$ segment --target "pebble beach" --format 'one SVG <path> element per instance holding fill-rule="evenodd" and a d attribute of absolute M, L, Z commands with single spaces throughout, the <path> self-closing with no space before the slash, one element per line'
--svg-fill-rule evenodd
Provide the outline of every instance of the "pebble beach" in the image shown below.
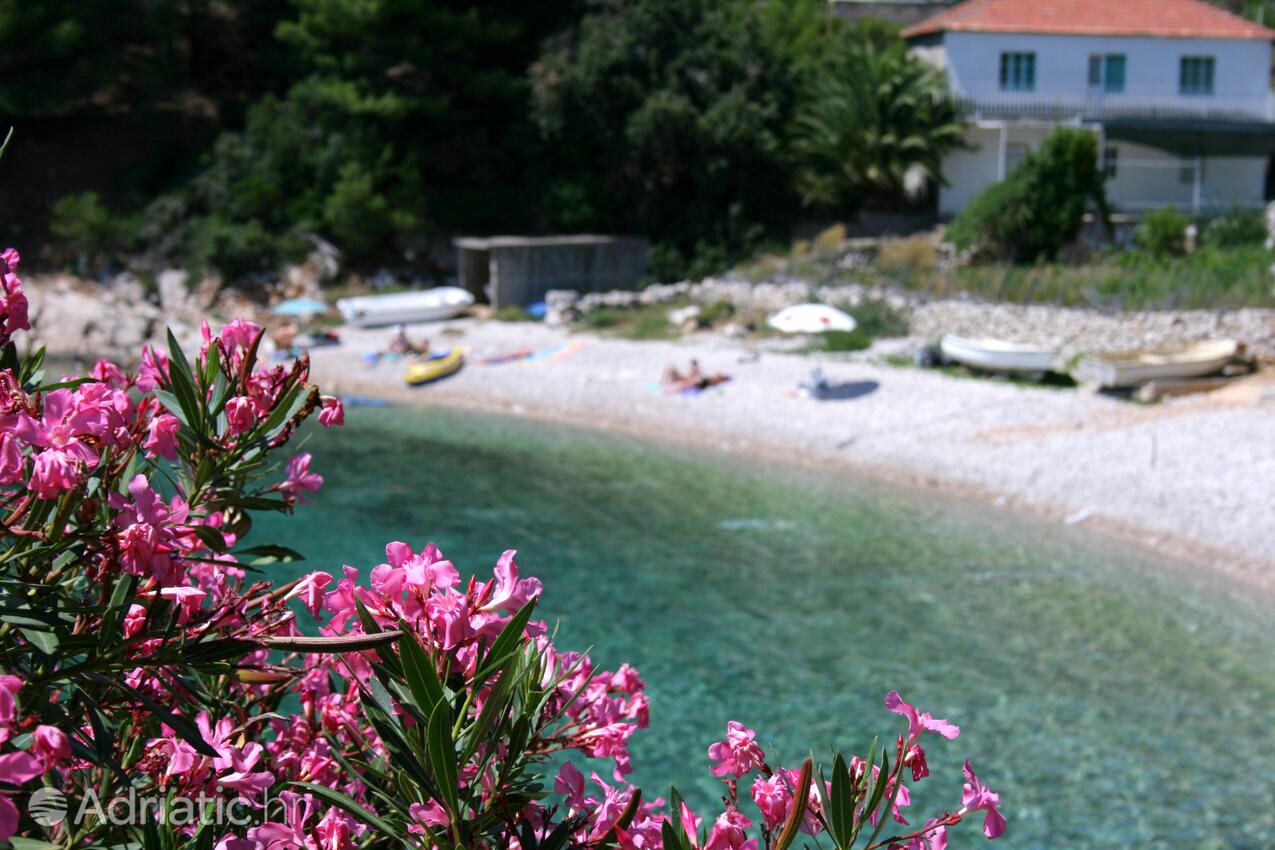
<path fill-rule="evenodd" d="M 1268 497 L 1275 480 L 1275 381 L 1263 373 L 1209 395 L 1181 397 L 1148 407 L 1075 389 L 1055 389 L 954 376 L 886 363 L 886 354 L 914 348 L 921 340 L 884 342 L 856 355 L 785 352 L 707 332 L 668 342 L 637 342 L 533 324 L 464 319 L 410 328 L 413 337 L 428 336 L 434 349 L 458 347 L 467 352 L 467 365 L 449 378 L 414 389 L 404 385 L 402 360 L 368 361 L 386 348 L 392 330 L 343 328 L 341 346 L 312 350 L 313 376 L 324 389 L 353 399 L 384 399 L 403 404 L 453 406 L 559 421 L 702 447 L 706 451 L 750 454 L 954 493 L 991 510 L 1028 510 L 1045 522 L 1072 525 L 1123 538 L 1264 588 L 1275 588 L 1275 503 Z M 669 395 L 658 384 L 665 365 L 684 367 L 694 357 L 707 373 L 722 371 L 733 379 L 697 395 Z M 839 391 L 835 400 L 816 401 L 795 391 L 816 365 Z M 532 356 L 495 364 L 483 361 L 526 349 Z"/>

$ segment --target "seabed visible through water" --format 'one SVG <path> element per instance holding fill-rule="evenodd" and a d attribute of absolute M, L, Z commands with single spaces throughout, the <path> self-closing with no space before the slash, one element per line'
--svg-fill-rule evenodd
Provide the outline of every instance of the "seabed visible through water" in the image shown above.
<path fill-rule="evenodd" d="M 847 475 L 834 476 L 509 418 L 429 410 L 348 410 L 345 428 L 311 431 L 307 446 L 328 485 L 294 517 L 259 517 L 252 538 L 299 548 L 310 560 L 266 573 L 279 582 L 308 570 L 379 564 L 386 541 L 435 542 L 464 575 L 488 573 L 503 549 L 517 548 L 520 570 L 546 584 L 539 615 L 558 625 L 558 646 L 585 650 L 606 670 L 626 661 L 638 668 L 651 699 L 651 728 L 633 736 L 634 780 L 653 798 L 675 783 L 701 815 L 715 816 L 722 785 L 709 774 L 705 750 L 733 719 L 754 727 L 766 752 L 794 765 L 809 751 L 865 750 L 874 736 L 893 737 L 900 722 L 881 707 L 889 689 L 963 728 L 958 741 L 933 740 L 927 749 L 932 775 L 916 787 L 912 811 L 919 817 L 959 805 L 962 761 L 968 754 L 982 778 L 1001 794 L 1010 829 L 999 845 L 1008 848 L 1254 848 L 1275 846 L 1275 623 L 1269 604 L 1214 576 L 1084 532 Z M 953 833 L 952 848 L 982 845 L 977 825 Z"/>

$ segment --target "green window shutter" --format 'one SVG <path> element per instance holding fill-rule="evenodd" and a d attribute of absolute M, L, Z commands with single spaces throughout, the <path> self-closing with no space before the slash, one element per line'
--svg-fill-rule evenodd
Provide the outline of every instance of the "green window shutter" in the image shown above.
<path fill-rule="evenodd" d="M 1108 55 L 1106 59 L 1104 89 L 1108 92 L 1123 92 L 1125 87 L 1126 56 L 1122 55 Z"/>

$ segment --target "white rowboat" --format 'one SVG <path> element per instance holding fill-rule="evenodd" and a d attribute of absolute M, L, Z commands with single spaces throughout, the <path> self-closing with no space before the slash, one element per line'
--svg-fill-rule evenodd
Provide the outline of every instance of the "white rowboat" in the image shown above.
<path fill-rule="evenodd" d="M 942 338 L 940 345 L 944 358 L 974 368 L 987 371 L 1031 374 L 1051 371 L 1059 355 L 1059 349 L 1014 343 L 991 338 L 972 339 L 947 335 Z"/>
<path fill-rule="evenodd" d="M 1071 374 L 1078 382 L 1093 384 L 1103 388 L 1126 388 L 1157 380 L 1199 377 L 1219 371 L 1236 355 L 1238 344 L 1233 340 L 1218 340 L 1197 343 L 1175 349 L 1089 354 L 1082 357 Z"/>
<path fill-rule="evenodd" d="M 440 287 L 435 289 L 381 295 L 361 296 L 341 299 L 335 304 L 347 322 L 362 327 L 444 320 L 455 316 L 474 303 L 474 297 L 466 290 L 456 287 Z"/>

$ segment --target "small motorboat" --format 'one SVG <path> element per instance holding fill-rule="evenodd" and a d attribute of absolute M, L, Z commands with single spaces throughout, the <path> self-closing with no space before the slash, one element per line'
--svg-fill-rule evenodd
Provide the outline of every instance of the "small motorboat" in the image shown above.
<path fill-rule="evenodd" d="M 428 358 L 415 361 L 407 366 L 404 373 L 404 380 L 410 386 L 419 386 L 436 381 L 456 373 L 463 366 L 464 356 L 460 349 L 452 349 L 446 352 L 438 354 Z"/>
<path fill-rule="evenodd" d="M 1059 355 L 1058 348 L 1014 343 L 992 338 L 970 339 L 947 334 L 941 340 L 940 347 L 943 358 L 967 366 L 985 371 L 1027 374 L 1042 374 L 1052 370 Z"/>
<path fill-rule="evenodd" d="M 336 302 L 337 307 L 347 322 L 362 327 L 368 327 L 442 320 L 453 318 L 475 302 L 473 296 L 465 290 L 457 287 L 439 287 L 433 289 L 381 295 L 359 296 L 341 299 Z"/>
<path fill-rule="evenodd" d="M 1239 344 L 1234 340 L 1217 340 L 1196 343 L 1173 349 L 1150 349 L 1137 351 L 1087 354 L 1080 358 L 1071 374 L 1076 381 L 1104 388 L 1127 388 L 1157 380 L 1200 377 L 1217 372 L 1236 356 Z"/>
<path fill-rule="evenodd" d="M 784 333 L 807 334 L 820 333 L 828 331 L 853 331 L 857 326 L 854 318 L 842 311 L 826 305 L 813 303 L 791 306 L 780 311 L 768 319 L 768 325 Z"/>

